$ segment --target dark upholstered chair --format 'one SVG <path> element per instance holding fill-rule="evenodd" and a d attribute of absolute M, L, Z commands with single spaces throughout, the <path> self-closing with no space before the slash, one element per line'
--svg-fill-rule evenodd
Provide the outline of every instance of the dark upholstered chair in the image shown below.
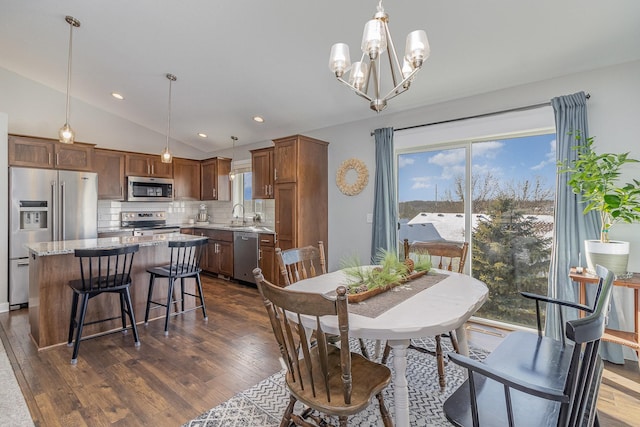
<path fill-rule="evenodd" d="M 75 255 L 80 261 L 80 279 L 70 281 L 69 285 L 73 293 L 68 340 L 68 345 L 71 347 L 75 330 L 75 341 L 71 363 L 76 364 L 84 326 L 97 323 L 118 319 L 118 317 L 114 317 L 86 322 L 85 321 L 89 300 L 103 293 L 119 293 L 121 313 L 119 317 L 122 321 L 122 331 L 127 332 L 126 315 L 129 316 L 136 346 L 140 345 L 130 294 L 131 278 L 130 274 L 134 255 L 139 249 L 139 245 L 131 245 L 118 248 L 100 249 L 75 249 Z M 81 296 L 80 312 L 78 317 L 78 303 Z"/>
<path fill-rule="evenodd" d="M 374 395 L 378 399 L 382 421 L 385 426 L 392 426 L 392 421 L 384 403 L 381 391 L 391 382 L 391 372 L 387 367 L 369 360 L 363 356 L 349 351 L 349 326 L 346 287 L 338 286 L 336 299 L 322 294 L 300 292 L 278 287 L 266 281 L 259 268 L 254 270 L 255 280 L 263 299 L 282 358 L 287 368 L 286 384 L 290 392 L 290 399 L 280 425 L 287 426 L 291 422 L 300 426 L 326 425 L 312 410 L 325 414 L 339 417 L 339 426 L 346 426 L 348 417 L 367 408 Z M 324 316 L 337 316 L 339 331 L 339 347 L 330 343 L 319 319 Z M 299 327 L 302 317 L 307 318 L 315 331 L 316 340 L 311 340 L 305 327 Z M 300 415 L 293 412 L 297 400 L 308 408 Z"/>
<path fill-rule="evenodd" d="M 174 314 L 180 314 L 185 312 L 185 296 L 191 296 L 197 299 L 197 304 L 193 309 L 201 308 L 205 320 L 208 320 L 200 276 L 201 270 L 200 261 L 208 240 L 204 239 L 184 241 L 169 241 L 168 246 L 170 250 L 170 261 L 168 265 L 150 268 L 147 271 L 150 275 L 147 303 L 145 313 L 145 324 L 148 324 L 150 309 L 152 305 L 165 307 L 164 335 L 168 335 L 168 324 L 172 306 L 179 303 L 181 308 L 176 308 Z M 153 291 L 156 278 L 168 278 L 168 291 L 165 300 L 153 300 Z M 185 292 L 185 282 L 186 278 L 195 278 L 197 294 Z M 174 300 L 174 286 L 176 279 L 180 279 L 181 291 L 181 300 Z"/>
<path fill-rule="evenodd" d="M 457 354 L 449 355 L 452 361 L 468 370 L 468 379 L 444 402 L 444 411 L 448 421 L 457 426 L 566 426 L 571 427 L 599 425 L 596 406 L 603 368 L 603 363 L 598 354 L 599 345 L 605 328 L 614 278 L 613 274 L 599 267 L 600 291 L 594 309 L 586 308 L 587 316 L 566 322 L 563 339 L 558 340 L 530 332 L 518 331 L 510 333 L 482 363 Z M 543 297 L 547 303 L 571 306 L 565 302 Z"/>

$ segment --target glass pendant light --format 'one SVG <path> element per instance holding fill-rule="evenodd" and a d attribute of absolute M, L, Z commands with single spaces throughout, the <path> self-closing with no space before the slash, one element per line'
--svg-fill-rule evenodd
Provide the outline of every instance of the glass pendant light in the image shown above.
<path fill-rule="evenodd" d="M 75 133 L 69 124 L 70 102 L 71 69 L 72 65 L 72 36 L 74 27 L 80 27 L 80 22 L 72 16 L 66 16 L 65 21 L 69 24 L 70 30 L 69 40 L 68 61 L 67 86 L 66 97 L 66 114 L 65 123 L 59 130 L 58 134 L 60 143 L 73 144 L 75 139 Z"/>
<path fill-rule="evenodd" d="M 232 142 L 232 154 L 231 165 L 231 169 L 229 173 L 229 177 L 230 181 L 234 180 L 236 176 L 236 174 L 233 163 L 234 162 L 235 152 L 235 144 L 238 139 L 236 136 L 231 136 Z"/>
<path fill-rule="evenodd" d="M 169 88 L 168 107 L 167 124 L 166 145 L 161 155 L 161 159 L 162 163 L 172 163 L 172 155 L 169 149 L 169 145 L 171 125 L 171 107 L 172 83 L 177 80 L 177 76 L 167 73 L 166 77 L 169 81 Z"/>

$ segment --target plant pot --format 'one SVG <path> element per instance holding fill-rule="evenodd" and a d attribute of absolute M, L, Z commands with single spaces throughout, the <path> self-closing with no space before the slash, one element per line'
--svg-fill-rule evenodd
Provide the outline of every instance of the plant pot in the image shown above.
<path fill-rule="evenodd" d="M 621 241 L 611 241 L 604 244 L 598 240 L 585 240 L 585 249 L 588 268 L 589 272 L 595 272 L 595 266 L 599 264 L 608 269 L 617 275 L 623 274 L 627 272 L 627 268 L 629 253 L 629 242 Z"/>

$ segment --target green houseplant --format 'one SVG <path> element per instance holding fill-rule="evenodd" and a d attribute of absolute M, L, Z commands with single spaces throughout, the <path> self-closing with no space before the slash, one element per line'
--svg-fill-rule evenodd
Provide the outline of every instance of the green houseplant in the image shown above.
<path fill-rule="evenodd" d="M 597 211 L 601 217 L 600 245 L 585 243 L 587 256 L 591 256 L 590 269 L 595 265 L 593 254 L 604 252 L 623 255 L 626 249 L 626 257 L 620 262 L 624 264 L 610 268 L 618 273 L 625 272 L 628 255 L 628 242 L 614 242 L 609 240 L 609 231 L 612 226 L 622 222 L 631 223 L 640 222 L 640 181 L 633 179 L 625 184 L 619 181 L 622 167 L 626 164 L 640 162 L 629 157 L 629 152 L 616 154 L 610 153 L 597 154 L 593 149 L 594 137 L 588 137 L 584 145 L 573 147 L 577 152 L 577 158 L 572 161 L 559 162 L 560 173 L 569 173 L 568 185 L 574 193 L 582 195 L 582 200 L 585 204 L 583 212 L 585 214 L 591 211 Z M 604 247 L 608 243 L 624 243 L 616 247 L 610 245 Z M 575 139 L 580 140 L 581 136 L 577 134 Z M 597 263 L 604 263 L 598 258 Z"/>

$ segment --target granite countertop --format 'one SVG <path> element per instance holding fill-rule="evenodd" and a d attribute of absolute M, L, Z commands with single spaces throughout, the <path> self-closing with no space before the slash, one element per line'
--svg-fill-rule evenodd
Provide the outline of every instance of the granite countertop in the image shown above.
<path fill-rule="evenodd" d="M 204 237 L 184 234 L 159 234 L 147 236 L 125 236 L 101 238 L 77 240 L 57 241 L 34 243 L 25 245 L 29 250 L 30 254 L 38 256 L 45 256 L 69 254 L 74 253 L 75 249 L 97 249 L 110 248 L 138 244 L 142 247 L 147 246 L 156 246 L 164 244 L 169 241 L 184 241 L 199 240 Z"/>
<path fill-rule="evenodd" d="M 214 229 L 232 231 L 254 232 L 258 233 L 271 234 L 275 234 L 273 227 L 260 225 L 248 225 L 216 223 L 200 223 L 196 222 L 193 224 L 180 224 L 179 226 L 182 228 L 197 228 Z"/>

